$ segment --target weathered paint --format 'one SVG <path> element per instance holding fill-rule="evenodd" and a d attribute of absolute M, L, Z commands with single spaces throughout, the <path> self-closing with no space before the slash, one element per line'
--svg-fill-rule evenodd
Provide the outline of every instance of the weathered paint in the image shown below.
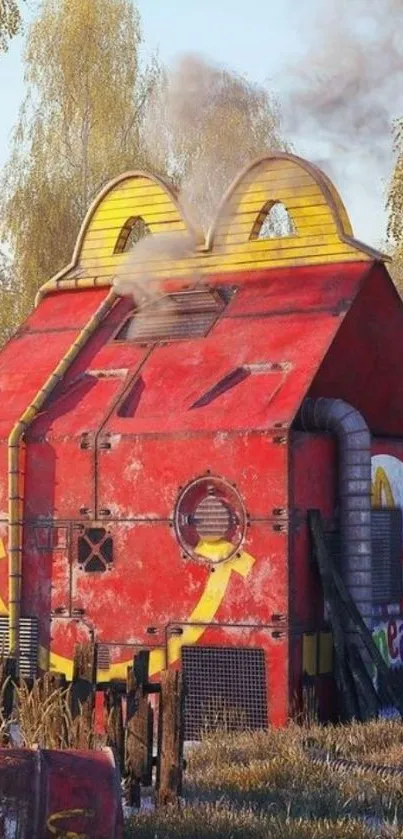
<path fill-rule="evenodd" d="M 10 749 L 0 749 L 0 835 L 9 839 L 47 839 L 51 836 L 68 839 L 123 839 L 123 817 L 119 774 L 111 750 L 87 752 L 73 751 Z"/>
<path fill-rule="evenodd" d="M 313 505 L 331 519 L 336 506 L 335 451 L 331 440 L 294 431 L 295 418 L 305 394 L 347 398 L 370 418 L 371 428 L 386 429 L 394 421 L 385 410 L 395 379 L 378 381 L 370 335 L 403 334 L 403 312 L 384 267 L 371 261 L 377 254 L 354 242 L 346 213 L 333 187 L 321 173 L 298 160 L 285 156 L 260 162 L 245 172 L 225 198 L 217 221 L 205 242 L 195 234 L 198 244 L 192 259 L 152 267 L 151 275 L 164 274 L 163 289 L 192 285 L 195 269 L 209 286 L 231 288 L 235 293 L 207 337 L 143 346 L 114 339 L 133 305 L 128 297 L 118 301 L 83 347 L 25 435 L 24 519 L 22 612 L 40 619 L 40 666 L 71 673 L 74 644 L 94 633 L 97 641 L 110 646 L 110 666 L 98 673 L 100 680 L 125 676 L 126 661 L 140 648 L 149 648 L 153 676 L 168 664 L 177 665 L 183 644 L 262 647 L 266 657 L 269 719 L 277 725 L 286 721 L 295 691 L 299 689 L 302 667 L 330 680 L 331 657 L 320 589 L 311 563 L 305 511 Z M 50 283 L 37 309 L 0 354 L 0 386 L 5 394 L 0 411 L 0 510 L 7 510 L 7 437 L 11 429 L 105 297 L 116 271 L 131 271 L 126 255 L 113 252 L 127 219 L 140 214 L 154 232 L 189 229 L 175 195 L 157 180 L 135 174 L 124 176 L 106 188 L 86 218 L 71 265 Z M 245 538 L 237 556 L 217 562 L 219 546 L 209 543 L 194 557 L 185 556 L 174 531 L 174 509 L 182 487 L 205 474 L 215 475 L 236 486 L 248 516 Z M 105 572 L 85 573 L 76 559 L 79 527 L 105 528 L 113 537 L 113 561 Z M 250 233 L 262 206 L 283 200 L 299 230 L 296 239 L 250 241 Z M 206 405 L 194 407 L 222 379 L 243 366 L 252 373 Z M 7 610 L 8 567 L 0 549 L 0 610 Z M 140 376 L 143 388 L 133 410 L 119 411 Z M 384 337 L 381 366 L 393 365 L 391 342 Z M 355 339 L 357 328 L 369 354 L 365 360 Z M 0 515 L 0 538 L 7 536 L 7 513 Z M 372 317 L 356 322 L 356 314 L 370 310 Z"/>

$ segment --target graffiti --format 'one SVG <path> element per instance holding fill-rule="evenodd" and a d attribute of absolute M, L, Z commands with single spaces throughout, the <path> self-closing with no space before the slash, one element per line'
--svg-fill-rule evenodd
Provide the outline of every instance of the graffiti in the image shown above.
<path fill-rule="evenodd" d="M 47 827 L 49 832 L 58 839 L 89 839 L 89 835 L 86 833 L 78 833 L 58 826 L 57 822 L 79 817 L 90 818 L 94 819 L 95 813 L 93 810 L 83 809 L 74 809 L 70 810 L 66 810 L 55 813 L 49 816 L 47 820 Z"/>
<path fill-rule="evenodd" d="M 388 455 L 374 455 L 371 460 L 372 484 L 372 503 L 373 507 L 399 507 L 403 509 L 403 462 L 394 456 Z"/>
<path fill-rule="evenodd" d="M 395 618 L 391 618 L 388 620 L 380 623 L 373 629 L 373 638 L 381 654 L 388 666 L 401 666 L 403 663 L 403 619 Z"/>

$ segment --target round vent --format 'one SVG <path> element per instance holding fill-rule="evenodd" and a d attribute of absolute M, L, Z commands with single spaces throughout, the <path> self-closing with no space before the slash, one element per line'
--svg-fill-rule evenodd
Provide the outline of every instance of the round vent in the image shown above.
<path fill-rule="evenodd" d="M 232 485 L 218 477 L 203 477 L 195 480 L 183 490 L 176 505 L 174 522 L 177 537 L 186 554 L 195 558 L 203 557 L 217 562 L 227 559 L 238 551 L 244 536 L 246 524 L 246 516 L 243 504 L 238 492 Z"/>

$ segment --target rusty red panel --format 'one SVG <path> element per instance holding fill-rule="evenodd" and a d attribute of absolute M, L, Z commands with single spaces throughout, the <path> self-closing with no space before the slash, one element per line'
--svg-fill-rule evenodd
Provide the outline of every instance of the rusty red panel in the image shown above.
<path fill-rule="evenodd" d="M 304 315 L 290 315 L 285 318 L 279 316 L 271 318 L 223 318 L 205 339 L 186 341 L 186 353 L 179 342 L 156 348 L 142 368 L 139 380 L 135 385 L 132 402 L 122 417 L 115 413 L 107 428 L 118 434 L 172 433 L 200 431 L 265 429 L 288 423 L 292 420 L 316 369 L 334 336 L 340 320 L 327 313 L 308 313 Z M 236 375 L 243 368 L 248 376 L 236 380 Z M 218 387 L 221 391 L 218 396 L 213 389 Z"/>
<path fill-rule="evenodd" d="M 14 424 L 36 395 L 74 340 L 75 333 L 65 332 L 61 333 L 49 333 L 44 341 L 42 336 L 26 334 L 9 342 L 2 351 L 0 355 L 0 388 L 2 396 L 2 406 L 0 418 L 0 439 L 6 439 Z"/>
<path fill-rule="evenodd" d="M 84 327 L 93 313 L 94 313 L 108 293 L 108 289 L 90 289 L 83 291 L 61 291 L 45 296 L 41 302 L 39 307 L 34 309 L 21 329 L 25 331 L 32 331 L 49 332 L 53 330 L 66 330 L 70 329 L 74 331 Z"/>
<path fill-rule="evenodd" d="M 277 612 L 286 619 L 290 602 L 294 621 L 320 620 L 321 602 L 309 559 L 309 547 L 304 517 L 308 505 L 319 505 L 325 514 L 332 512 L 335 481 L 329 445 L 303 435 L 293 437 L 291 461 L 288 436 L 295 415 L 330 346 L 334 367 L 318 378 L 312 391 L 319 395 L 343 396 L 339 384 L 346 370 L 347 391 L 359 374 L 357 358 L 367 377 L 374 359 L 365 363 L 353 339 L 355 310 L 368 320 L 365 300 L 373 286 L 370 265 L 356 264 L 251 272 L 216 278 L 214 282 L 241 286 L 208 337 L 146 348 L 115 340 L 116 331 L 133 305 L 129 299 L 120 301 L 85 347 L 27 435 L 24 520 L 23 613 L 40 618 L 41 646 L 48 648 L 50 630 L 52 652 L 71 661 L 75 642 L 88 636 L 90 627 L 101 642 L 114 645 L 113 665 L 126 656 L 128 645 L 152 646 L 154 652 L 168 652 L 167 632 L 172 620 L 184 624 L 200 621 L 214 625 L 191 642 L 205 644 L 210 636 L 224 644 L 248 643 L 253 629 L 239 631 L 239 624 L 266 625 Z M 4 438 L 105 295 L 106 289 L 46 297 L 17 338 L 0 355 L 0 383 L 10 403 L 1 407 L 0 432 Z M 220 476 L 239 493 L 246 510 L 245 537 L 231 561 L 214 562 L 187 556 L 177 538 L 172 518 L 181 489 L 198 476 Z M 271 695 L 270 720 L 284 722 L 288 707 L 288 639 L 268 631 L 265 646 Z M 85 534 L 106 532 L 114 545 L 102 568 L 85 570 Z M 0 451 L 0 523 L 7 518 L 7 459 L 4 445 Z M 0 596 L 7 598 L 7 557 L 0 561 Z M 382 292 L 395 332 L 397 325 L 389 292 Z M 338 331 L 347 336 L 340 345 L 343 357 L 334 355 Z M 381 329 L 368 324 L 367 328 L 380 343 Z M 385 403 L 386 389 L 372 413 Z M 68 534 L 56 546 L 63 526 Z M 350 352 L 356 355 L 352 363 L 345 364 Z"/>
<path fill-rule="evenodd" d="M 367 263 L 356 263 L 348 266 L 344 263 L 339 265 L 309 266 L 282 269 L 277 271 L 261 272 L 260 279 L 255 275 L 251 275 L 252 283 L 246 283 L 243 275 L 241 288 L 227 309 L 228 316 L 242 317 L 265 313 L 269 316 L 279 313 L 287 314 L 294 313 L 305 314 L 309 311 L 339 311 L 341 305 L 351 304 L 370 269 Z"/>
<path fill-rule="evenodd" d="M 291 464 L 292 484 L 290 488 L 292 506 L 290 512 L 293 524 L 291 529 L 290 550 L 292 561 L 290 581 L 290 602 L 291 620 L 301 622 L 306 631 L 323 622 L 323 599 L 318 576 L 311 557 L 311 548 L 307 522 L 307 510 L 319 508 L 326 521 L 335 517 L 337 485 L 337 466 L 335 441 L 327 436 L 292 432 Z"/>
<path fill-rule="evenodd" d="M 270 434 L 253 433 L 241 435 L 218 433 L 210 436 L 201 435 L 122 437 L 112 434 L 108 439 L 111 448 L 100 450 L 98 458 L 98 481 L 99 507 L 110 509 L 113 517 L 130 519 L 147 518 L 171 518 L 181 487 L 209 470 L 236 484 L 250 516 L 268 518 L 272 513 L 273 509 L 286 506 L 287 492 L 287 447 L 284 442 L 276 442 Z"/>
<path fill-rule="evenodd" d="M 331 397 L 336 395 L 350 403 L 363 414 L 373 434 L 382 435 L 401 436 L 403 427 L 403 403 L 400 347 L 403 333 L 403 308 L 401 300 L 383 265 L 379 264 L 370 273 L 352 308 L 344 320 L 330 350 L 315 376 L 309 395 Z"/>
<path fill-rule="evenodd" d="M 87 514 L 79 510 L 92 509 L 94 501 L 94 470 L 92 451 L 80 448 L 80 437 L 67 439 L 56 447 L 50 442 L 32 442 L 27 446 L 26 469 L 26 495 L 25 518 L 30 519 L 42 516 L 58 519 L 79 519 Z M 79 484 L 77 480 L 78 474 L 80 478 Z"/>
<path fill-rule="evenodd" d="M 0 835 L 9 839 L 48 839 L 49 835 L 78 836 L 88 839 L 123 839 L 123 818 L 119 776 L 112 753 L 109 749 L 96 752 L 29 750 L 4 750 L 0 751 Z"/>

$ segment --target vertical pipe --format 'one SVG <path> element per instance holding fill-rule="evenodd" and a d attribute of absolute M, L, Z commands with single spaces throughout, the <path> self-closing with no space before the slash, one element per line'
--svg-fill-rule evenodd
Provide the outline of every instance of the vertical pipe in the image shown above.
<path fill-rule="evenodd" d="M 19 660 L 19 631 L 21 604 L 23 516 L 24 495 L 21 479 L 23 472 L 21 467 L 22 445 L 25 434 L 43 406 L 46 400 L 60 381 L 103 319 L 112 308 L 118 296 L 112 288 L 106 298 L 92 316 L 58 364 L 53 372 L 14 426 L 8 438 L 8 539 L 9 561 L 8 575 L 9 581 L 9 655 Z"/>
<path fill-rule="evenodd" d="M 334 434 L 338 442 L 338 447 L 340 518 L 342 562 L 342 574 L 350 594 L 366 623 L 370 628 L 372 617 L 372 545 L 371 522 L 371 436 L 367 425 L 361 414 L 352 406 L 340 399 L 320 398 L 315 400 L 308 398 L 303 403 L 300 416 L 303 428 L 309 431 L 317 430 Z"/>

